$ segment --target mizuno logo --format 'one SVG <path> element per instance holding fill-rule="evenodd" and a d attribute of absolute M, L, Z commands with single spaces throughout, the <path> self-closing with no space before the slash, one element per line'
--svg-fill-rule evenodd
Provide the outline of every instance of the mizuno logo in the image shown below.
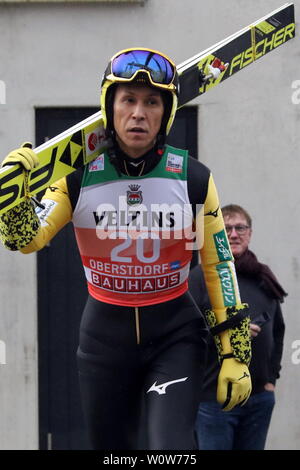
<path fill-rule="evenodd" d="M 219 207 L 214 211 L 211 211 L 205 214 L 205 216 L 210 216 L 208 215 L 215 217 L 215 219 L 218 215 Z"/>
<path fill-rule="evenodd" d="M 244 371 L 244 375 L 237 380 L 243 380 L 241 379 L 246 378 L 250 376 L 245 372 Z"/>
<path fill-rule="evenodd" d="M 164 384 L 157 385 L 157 382 L 156 382 L 151 386 L 147 392 L 148 393 L 152 391 L 154 391 L 158 393 L 159 394 L 166 394 L 166 388 L 170 385 L 177 383 L 186 381 L 188 377 L 184 377 L 184 378 L 179 379 L 163 383 Z"/>
<path fill-rule="evenodd" d="M 68 193 L 64 191 L 62 191 L 59 187 L 53 186 L 49 186 L 48 188 L 51 192 L 55 192 L 57 191 L 61 193 L 69 195 L 68 194 Z"/>

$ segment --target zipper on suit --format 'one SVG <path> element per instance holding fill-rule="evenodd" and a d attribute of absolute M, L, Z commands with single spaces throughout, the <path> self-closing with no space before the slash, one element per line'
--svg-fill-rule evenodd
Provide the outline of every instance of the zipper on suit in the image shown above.
<path fill-rule="evenodd" d="M 139 312 L 139 308 L 137 307 L 135 307 L 135 320 L 136 330 L 137 344 L 140 344 L 140 323 Z"/>

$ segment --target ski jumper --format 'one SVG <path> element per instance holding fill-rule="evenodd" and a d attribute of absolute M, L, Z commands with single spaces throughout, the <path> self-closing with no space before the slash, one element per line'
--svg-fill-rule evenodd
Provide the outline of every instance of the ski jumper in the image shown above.
<path fill-rule="evenodd" d="M 220 311 L 240 303 L 232 256 L 227 239 L 214 181 L 208 168 L 181 150 L 167 146 L 160 158 L 154 149 L 147 154 L 145 170 L 139 177 L 118 173 L 106 154 L 99 157 L 82 171 L 78 171 L 59 181 L 47 190 L 43 199 L 45 210 L 39 210 L 41 226 L 37 235 L 22 251 L 26 253 L 40 249 L 67 223 L 72 220 L 88 283 L 89 297 L 82 317 L 78 353 L 78 364 L 83 407 L 89 434 L 94 449 L 195 449 L 194 426 L 205 363 L 207 330 L 202 315 L 187 290 L 187 283 L 195 223 L 201 260 L 208 290 L 213 308 Z M 117 237 L 125 232 L 127 237 Z"/>

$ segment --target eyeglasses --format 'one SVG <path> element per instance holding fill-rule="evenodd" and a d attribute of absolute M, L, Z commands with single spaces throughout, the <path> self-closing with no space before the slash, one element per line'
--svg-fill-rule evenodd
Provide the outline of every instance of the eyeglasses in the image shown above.
<path fill-rule="evenodd" d="M 231 234 L 231 233 L 234 228 L 236 232 L 240 235 L 244 235 L 246 232 L 250 227 L 247 225 L 240 224 L 238 225 L 225 225 L 225 228 L 228 235 Z"/>
<path fill-rule="evenodd" d="M 148 74 L 150 82 L 154 85 L 159 85 L 163 88 L 172 90 L 176 90 L 176 84 L 173 83 L 174 81 L 176 69 L 172 61 L 162 54 L 152 50 L 147 49 L 143 50 L 142 48 L 137 50 L 133 49 L 130 49 L 123 51 L 112 58 L 110 64 L 111 72 L 115 78 L 120 79 L 117 81 L 129 81 L 133 80 L 138 72 L 142 71 Z"/>

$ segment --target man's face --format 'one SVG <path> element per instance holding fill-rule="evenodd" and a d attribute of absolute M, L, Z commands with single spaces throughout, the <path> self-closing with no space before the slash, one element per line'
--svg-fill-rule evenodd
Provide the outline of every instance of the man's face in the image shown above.
<path fill-rule="evenodd" d="M 130 156 L 136 158 L 142 155 L 152 148 L 155 142 L 158 133 L 160 129 L 164 110 L 163 100 L 160 92 L 147 86 L 120 84 L 117 88 L 114 101 L 114 126 L 117 136 L 117 140 L 122 150 Z"/>
<path fill-rule="evenodd" d="M 234 257 L 237 258 L 241 256 L 246 250 L 250 242 L 252 231 L 250 227 L 248 227 L 247 221 L 243 215 L 238 213 L 232 213 L 232 214 L 224 216 L 224 220 L 227 233 L 232 252 Z"/>

